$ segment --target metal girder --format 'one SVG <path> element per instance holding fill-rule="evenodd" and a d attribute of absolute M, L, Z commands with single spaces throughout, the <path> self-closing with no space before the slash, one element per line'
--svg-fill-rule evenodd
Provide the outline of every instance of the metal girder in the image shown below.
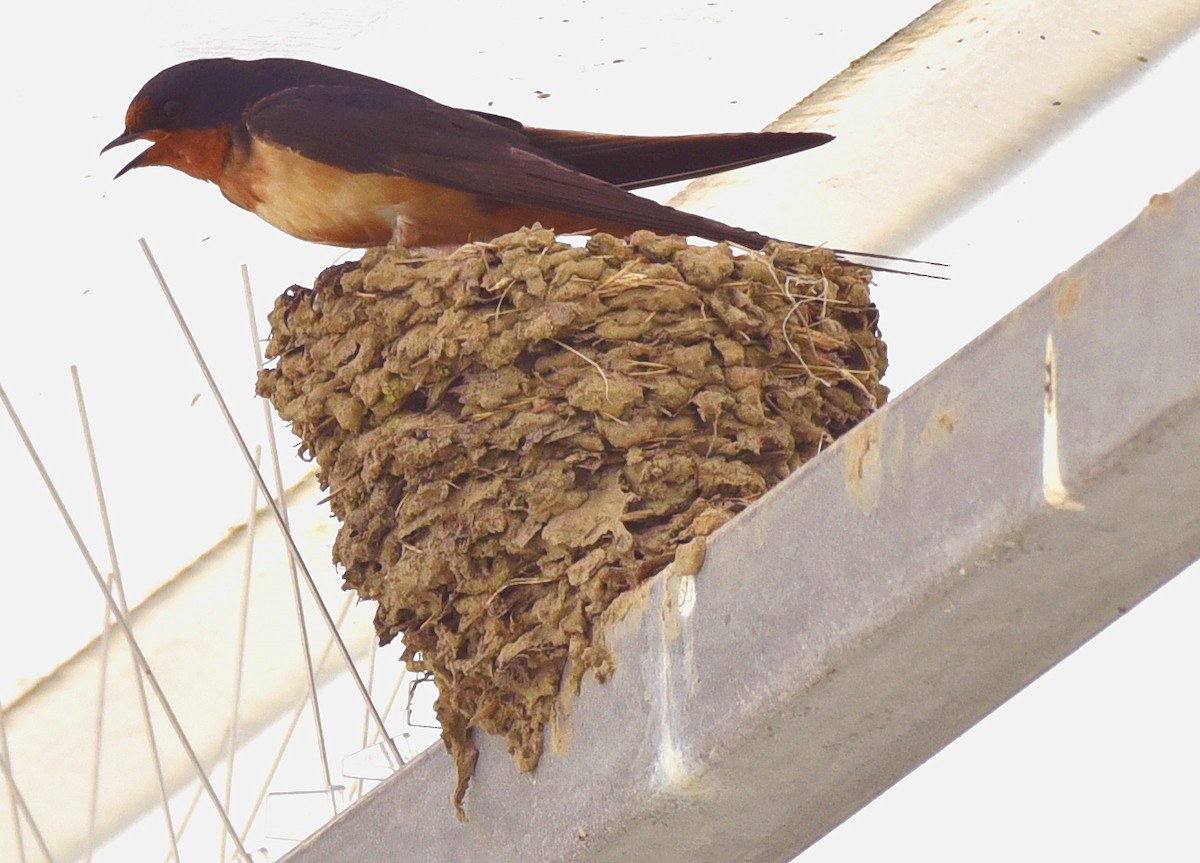
<path fill-rule="evenodd" d="M 588 683 L 536 772 L 519 776 L 499 741 L 486 739 L 468 801 L 469 825 L 458 824 L 448 801 L 455 771 L 444 751 L 430 751 L 290 854 L 289 863 L 383 861 L 654 861 L 659 862 L 786 861 L 840 823 L 1200 556 L 1200 297 L 1195 256 L 1200 245 L 1200 174 L 1171 194 L 1157 196 L 1134 222 L 730 523 L 711 540 L 706 566 L 695 576 L 661 575 L 642 587 L 610 634 L 618 671 L 604 687 Z"/>

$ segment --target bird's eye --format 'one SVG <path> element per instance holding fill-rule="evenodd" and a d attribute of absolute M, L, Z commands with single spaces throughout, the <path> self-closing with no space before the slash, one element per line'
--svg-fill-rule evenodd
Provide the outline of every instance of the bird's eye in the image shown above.
<path fill-rule="evenodd" d="M 182 103 L 177 100 L 170 100 L 163 104 L 162 109 L 162 114 L 168 119 L 175 120 L 181 115 L 183 107 Z"/>

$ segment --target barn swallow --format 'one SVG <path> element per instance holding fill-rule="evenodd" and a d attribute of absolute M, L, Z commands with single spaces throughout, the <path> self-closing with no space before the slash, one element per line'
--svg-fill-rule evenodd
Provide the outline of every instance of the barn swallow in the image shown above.
<path fill-rule="evenodd" d="M 216 184 L 227 199 L 287 233 L 304 240 L 346 247 L 378 246 L 394 240 L 409 248 L 443 248 L 491 238 L 537 222 L 562 234 L 603 230 L 623 237 L 638 229 L 701 237 L 760 249 L 770 237 L 672 208 L 631 193 L 632 189 L 724 171 L 817 147 L 833 138 L 821 132 L 762 132 L 655 137 L 590 133 L 529 127 L 507 117 L 450 107 L 383 80 L 307 61 L 282 58 L 247 61 L 223 58 L 193 60 L 164 69 L 144 85 L 127 109 L 124 131 L 100 151 L 145 138 L 153 143 L 121 169 L 116 178 L 137 167 L 164 165 Z"/>

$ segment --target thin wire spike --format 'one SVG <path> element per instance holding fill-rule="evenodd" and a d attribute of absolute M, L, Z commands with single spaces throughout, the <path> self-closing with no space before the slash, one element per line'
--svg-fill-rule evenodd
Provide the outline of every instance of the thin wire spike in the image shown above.
<path fill-rule="evenodd" d="M 384 720 L 388 719 L 408 676 L 409 672 L 405 672 L 398 677 L 383 708 Z M 375 745 L 380 739 L 378 729 L 374 729 L 362 747 L 364 749 Z M 355 795 L 353 799 L 361 798 L 363 780 L 355 778 Z M 409 727 L 436 727 L 434 726 L 418 726 L 408 721 Z"/>
<path fill-rule="evenodd" d="M 364 683 L 327 607 L 320 596 L 316 583 L 302 556 L 293 536 L 286 528 L 287 524 L 280 506 L 271 494 L 266 482 L 254 462 L 244 438 L 237 426 L 225 400 L 145 239 L 140 237 L 139 244 L 174 316 L 249 468 L 257 479 L 261 490 L 269 505 L 291 553 L 342 656 L 348 672 L 393 753 L 397 763 L 403 761 L 398 749 L 387 733 L 382 717 L 371 700 Z"/>
<path fill-rule="evenodd" d="M 289 743 L 308 704 L 309 696 L 307 692 L 295 707 L 292 717 L 279 746 L 271 766 L 268 771 L 246 821 L 242 833 L 243 838 L 247 836 L 261 807 L 269 792 L 270 786 L 286 752 Z M 334 646 L 333 639 L 328 639 L 317 661 L 317 671 L 322 670 Z M 336 622 L 339 627 L 343 624 L 353 604 L 353 595 L 347 594 Z"/>
<path fill-rule="evenodd" d="M 79 373 L 76 365 L 70 365 L 70 371 L 87 454 L 110 565 L 110 588 L 114 591 L 121 613 L 128 615 L 128 607 L 112 529 L 89 421 Z M 177 836 L 170 808 L 170 796 L 167 788 L 155 731 L 141 669 L 131 645 L 132 669 L 150 755 L 159 793 L 160 803 L 171 854 L 170 859 L 176 863 L 180 861 Z M 106 621 L 109 608 L 106 603 Z"/>
<path fill-rule="evenodd" d="M 239 621 L 235 652 L 234 680 L 227 747 L 228 751 L 224 792 L 224 805 L 227 811 L 231 810 L 232 791 L 242 688 L 253 563 L 254 537 L 256 533 L 259 489 L 256 482 L 251 482 L 249 512 L 246 524 L 246 539 Z M 227 834 L 222 833 L 220 848 L 220 861 L 226 860 L 226 844 Z M 261 461 L 261 447 L 255 447 L 254 459 L 257 466 Z"/>
<path fill-rule="evenodd" d="M 175 838 L 176 843 L 181 840 L 198 806 L 200 800 L 203 796 L 204 790 L 198 783 L 196 789 L 180 821 Z M 167 855 L 164 859 L 164 863 L 171 863 L 172 856 L 169 851 Z"/>
<path fill-rule="evenodd" d="M 9 786 L 10 794 L 19 813 L 23 817 L 30 830 L 39 849 L 49 863 L 54 863 L 54 859 L 49 850 L 43 835 L 34 820 L 22 793 L 16 783 L 7 758 L 0 757 L 0 772 L 3 772 Z M 27 860 L 22 838 L 23 834 L 18 826 L 18 838 L 21 843 L 19 849 L 22 863 Z"/>
<path fill-rule="evenodd" d="M 226 829 L 234 834 L 239 855 L 248 863 L 252 863 L 248 854 L 220 801 L 178 719 L 137 641 L 129 621 L 119 606 L 116 596 L 109 589 L 68 510 L 5 391 L 0 384 L 0 398 L 22 442 L 30 456 L 96 583 L 127 640 L 135 658 L 181 745 L 203 784 Z"/>
<path fill-rule="evenodd" d="M 294 604 L 304 661 L 320 764 L 326 792 L 329 796 L 330 804 L 336 814 L 336 802 L 312 659 L 311 646 L 307 629 L 299 583 L 299 576 L 295 559 L 289 554 L 288 563 L 292 583 Z M 273 472 L 277 499 L 282 517 L 281 529 L 290 534 L 290 525 L 285 500 L 283 481 L 275 431 L 267 401 L 262 398 L 261 403 L 264 423 Z M 256 366 L 256 371 L 262 371 L 264 364 L 247 266 L 243 264 L 241 268 L 243 290 Z"/>
<path fill-rule="evenodd" d="M 0 703 L 0 770 L 4 775 L 7 782 L 12 803 L 20 863 L 26 863 L 27 860 L 20 819 L 23 815 L 36 844 L 48 863 L 54 862 L 45 839 L 31 813 L 12 772 L 8 746 L 4 706 Z M 0 386 L 0 396 L 7 406 L 7 398 Z"/>
<path fill-rule="evenodd" d="M 377 657 L 377 641 L 372 640 L 367 660 L 368 666 L 367 687 L 374 700 L 374 685 Z M 371 729 L 368 715 L 364 711 L 359 744 L 359 750 L 365 750 L 367 746 L 367 740 Z M 347 799 L 353 801 L 361 797 L 362 780 L 356 777 L 347 795 Z M 383 715 L 386 722 L 386 708 Z"/>
<path fill-rule="evenodd" d="M 105 603 L 100 633 L 100 652 L 95 724 L 93 742 L 93 757 L 87 828 L 87 863 L 92 863 L 96 845 L 96 827 L 98 808 L 102 755 L 103 733 L 103 719 L 105 712 L 107 696 L 107 673 L 109 657 L 110 633 L 110 613 Z M 111 591 L 113 578 L 110 572 L 108 584 Z"/>

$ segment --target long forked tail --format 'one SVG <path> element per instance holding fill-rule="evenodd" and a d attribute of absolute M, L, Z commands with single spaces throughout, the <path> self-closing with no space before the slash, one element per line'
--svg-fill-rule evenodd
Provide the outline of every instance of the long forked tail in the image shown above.
<path fill-rule="evenodd" d="M 563 130 L 522 127 L 522 131 L 534 145 L 585 174 L 626 190 L 640 188 L 678 180 L 695 178 L 750 165 L 814 148 L 833 140 L 833 135 L 816 132 L 756 132 L 707 134 L 676 136 L 644 136 L 601 134 Z M 715 241 L 726 240 L 748 248 L 759 249 L 772 239 L 765 235 L 691 214 L 683 214 L 690 225 L 667 225 L 660 210 L 658 222 L 645 227 L 695 233 Z M 946 264 L 894 255 L 826 247 L 837 254 L 930 267 L 942 267 Z M 941 279 L 945 276 L 873 265 L 874 270 Z M 794 243 L 812 248 L 812 244 Z"/>
<path fill-rule="evenodd" d="M 716 241 L 727 241 L 752 250 L 762 249 L 768 242 L 783 242 L 806 248 L 824 248 L 839 255 L 910 264 L 926 267 L 948 267 L 944 263 L 882 253 L 860 251 L 779 239 L 691 214 L 685 214 L 693 220 L 696 235 Z M 872 264 L 867 264 L 873 271 L 945 280 L 948 276 Z"/>
<path fill-rule="evenodd" d="M 849 256 L 913 264 L 928 267 L 949 267 L 946 263 L 886 254 L 866 252 L 821 246 L 839 255 Z M 948 280 L 949 276 L 895 268 L 870 264 L 870 268 L 874 271 L 891 273 L 933 279 Z"/>

